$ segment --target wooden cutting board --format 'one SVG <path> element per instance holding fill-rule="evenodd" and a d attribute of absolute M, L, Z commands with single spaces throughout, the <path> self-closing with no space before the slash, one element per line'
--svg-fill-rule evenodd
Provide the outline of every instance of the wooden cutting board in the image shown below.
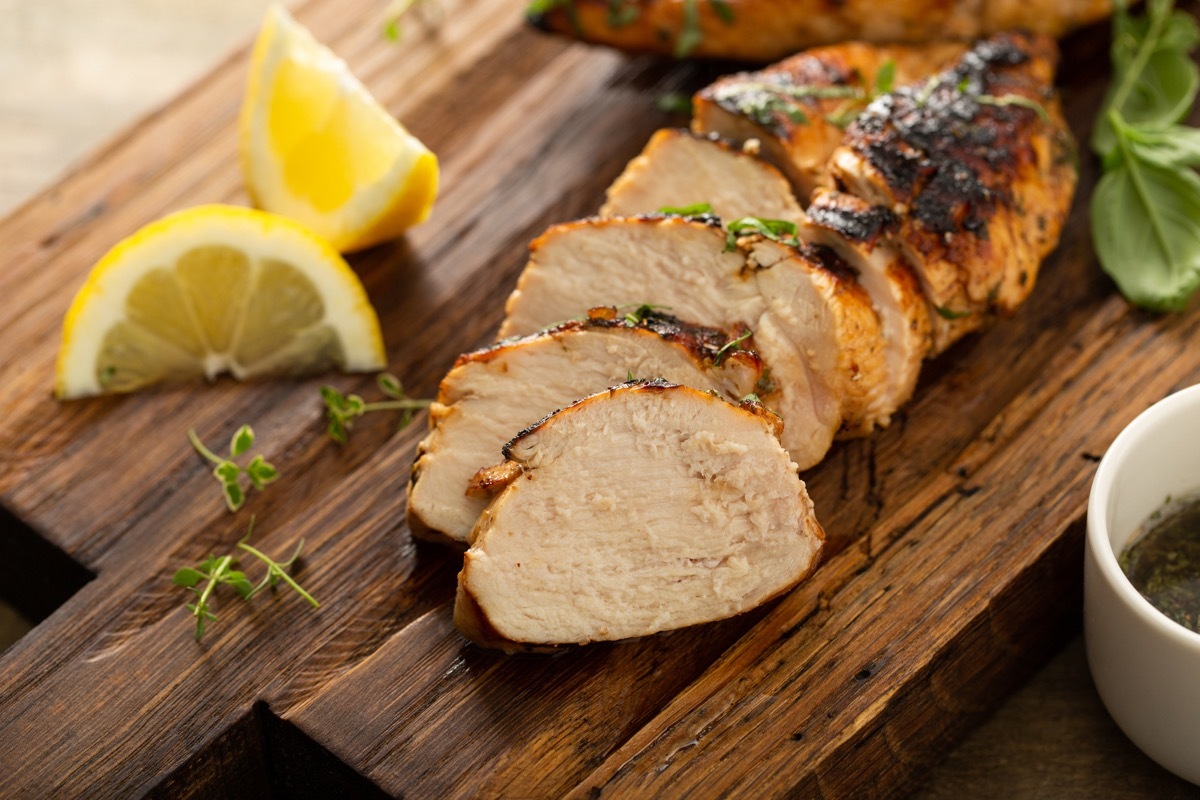
<path fill-rule="evenodd" d="M 404 483 L 425 419 L 398 434 L 385 414 L 362 419 L 344 448 L 325 439 L 317 389 L 324 380 L 370 396 L 370 376 L 181 387 L 61 405 L 49 398 L 61 319 L 89 267 L 117 240 L 164 213 L 203 202 L 243 202 L 234 127 L 247 65 L 244 50 L 0 225 L 0 504 L 0 592 L 42 624 L 0 658 L 0 797 L 507 797 L 894 796 L 901 793 L 1066 638 L 1078 623 L 1085 502 L 1097 459 L 1122 427 L 1153 401 L 1200 379 L 1197 313 L 1157 318 L 1130 310 L 1095 266 L 1085 202 L 1096 177 L 1092 158 L 1082 157 L 1080 194 L 1058 252 L 1047 262 L 1035 294 L 1015 318 L 967 340 L 928 366 L 917 395 L 888 431 L 840 446 L 806 478 L 830 539 L 828 560 L 811 580 L 778 602 L 735 620 L 632 642 L 581 648 L 553 657 L 501 657 L 469 647 L 455 633 L 449 612 L 460 554 L 410 540 L 403 521 Z M 392 365 L 414 394 L 430 396 L 457 353 L 490 340 L 532 237 L 549 224 L 594 212 L 605 188 L 657 127 L 687 122 L 655 109 L 658 95 L 697 88 L 730 66 L 678 64 L 576 45 L 527 31 L 514 1 L 444 0 L 444 23 L 436 32 L 413 28 L 400 48 L 382 40 L 371 0 L 311 0 L 297 15 L 351 64 L 380 100 L 441 156 L 443 189 L 432 219 L 403 241 L 352 258 L 381 316 Z M 281 556 L 302 536 L 308 541 L 297 576 L 324 604 L 315 612 L 292 593 L 224 604 L 199 645 L 172 572 L 237 542 L 253 512 L 260 548 Z M 207 467 L 186 443 L 189 426 L 210 442 L 224 441 L 243 422 L 284 476 L 237 515 L 227 514 Z M 1103 25 L 1068 39 L 1060 81 L 1071 125 L 1084 138 L 1107 80 Z"/>

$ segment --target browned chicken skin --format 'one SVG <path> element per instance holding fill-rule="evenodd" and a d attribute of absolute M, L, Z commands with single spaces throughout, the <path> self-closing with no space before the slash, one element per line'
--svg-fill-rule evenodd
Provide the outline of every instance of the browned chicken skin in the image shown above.
<path fill-rule="evenodd" d="M 935 40 L 968 40 L 1015 28 L 1056 37 L 1072 29 L 1108 16 L 1112 0 L 1059 0 L 1053 3 L 1035 3 L 1019 0 L 895 0 L 883 4 L 874 0 L 621 0 L 561 0 L 544 13 L 530 14 L 530 20 L 536 27 L 627 50 L 672 53 L 676 55 L 767 61 L 782 58 L 805 48 L 852 40 L 880 43 L 917 43 Z"/>
<path fill-rule="evenodd" d="M 915 46 L 877 46 L 856 41 L 808 50 L 757 72 L 739 73 L 722 78 L 694 95 L 692 128 L 696 133 L 715 134 L 738 143 L 756 139 L 761 143 L 761 155 L 789 177 L 803 203 L 817 186 L 832 186 L 828 168 L 830 157 L 843 138 L 846 125 L 864 109 L 873 95 L 888 86 L 879 87 L 880 78 L 890 70 L 890 84 L 900 86 L 924 80 L 951 65 L 966 51 L 966 44 L 940 42 Z"/>
<path fill-rule="evenodd" d="M 1052 39 L 1024 34 L 1000 34 L 977 44 L 956 65 L 923 83 L 903 87 L 874 101 L 851 125 L 831 161 L 831 172 L 839 187 L 892 213 L 894 220 L 883 230 L 920 277 L 926 296 L 940 318 L 960 324 L 934 330 L 934 354 L 943 350 L 961 333 L 981 327 L 993 313 L 1010 314 L 1032 291 L 1041 259 L 1056 245 L 1076 185 L 1075 149 L 1051 85 L 1058 51 Z"/>

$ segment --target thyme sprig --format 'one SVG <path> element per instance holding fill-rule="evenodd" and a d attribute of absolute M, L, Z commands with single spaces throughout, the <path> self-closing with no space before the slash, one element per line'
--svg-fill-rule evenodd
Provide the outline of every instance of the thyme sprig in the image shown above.
<path fill-rule="evenodd" d="M 408 397 L 399 378 L 387 373 L 380 373 L 375 380 L 381 392 L 392 399 L 368 403 L 358 394 L 342 394 L 329 385 L 322 386 L 320 390 L 328 422 L 327 432 L 331 439 L 340 444 L 345 444 L 354 419 L 367 413 L 389 410 L 402 411 L 398 425 L 398 430 L 405 428 L 412 420 L 416 411 L 430 406 L 433 401 L 426 399 L 416 399 Z"/>
<path fill-rule="evenodd" d="M 204 458 L 214 464 L 213 475 L 221 486 L 226 505 L 230 511 L 237 511 L 245 504 L 246 492 L 241 480 L 243 475 L 247 477 L 250 484 L 259 491 L 279 477 L 278 470 L 259 453 L 244 468 L 234 461 L 247 452 L 256 439 L 250 425 L 242 425 L 232 436 L 229 447 L 230 458 L 222 458 L 209 449 L 199 438 L 194 429 L 188 429 L 187 436 L 194 449 Z"/>
<path fill-rule="evenodd" d="M 194 567 L 184 567 L 175 572 L 172 579 L 174 584 L 192 591 L 196 596 L 196 602 L 185 604 L 196 620 L 195 639 L 199 642 L 205 632 L 207 623 L 217 621 L 218 617 L 212 610 L 212 600 L 219 586 L 230 586 L 242 600 L 248 601 L 268 587 L 275 587 L 281 580 L 293 589 L 316 609 L 321 604 L 289 574 L 306 542 L 302 537 L 290 558 L 282 562 L 276 561 L 247 543 L 253 531 L 254 521 L 252 516 L 245 536 L 238 543 L 236 547 L 266 565 L 267 572 L 258 584 L 253 584 L 243 571 L 237 570 L 238 558 L 237 554 L 228 554 L 218 557 L 215 553 Z"/>
<path fill-rule="evenodd" d="M 424 24 L 431 28 L 439 27 L 444 17 L 444 12 L 438 0 L 393 0 L 383 13 L 383 32 L 386 39 L 392 42 L 399 43 L 403 38 L 403 32 L 402 21 L 411 13 L 422 15 Z"/>

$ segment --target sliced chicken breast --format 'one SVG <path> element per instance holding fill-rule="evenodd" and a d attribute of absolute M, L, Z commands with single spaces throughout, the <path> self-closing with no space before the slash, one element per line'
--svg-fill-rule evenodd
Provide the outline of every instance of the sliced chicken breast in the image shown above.
<path fill-rule="evenodd" d="M 828 450 L 842 422 L 841 399 L 825 381 L 828 371 L 808 366 L 808 354 L 797 346 L 805 337 L 797 337 L 787 321 L 771 319 L 759 282 L 759 265 L 748 263 L 746 250 L 728 245 L 725 234 L 715 222 L 675 217 L 589 219 L 553 227 L 531 245 L 531 258 L 508 302 L 502 336 L 528 333 L 562 318 L 577 317 L 598 300 L 638 293 L 634 301 L 658 304 L 675 315 L 709 327 L 750 330 L 755 337 L 748 344 L 761 355 L 769 378 L 763 400 L 787 421 L 783 437 L 784 445 L 803 469 L 817 464 Z"/>
<path fill-rule="evenodd" d="M 760 238 L 750 245 L 750 261 L 757 267 L 756 277 L 770 316 L 803 355 L 811 392 L 828 392 L 828 398 L 817 398 L 811 403 L 815 409 L 832 409 L 841 422 L 834 429 L 843 437 L 863 436 L 890 422 L 887 368 L 882 330 L 871 299 L 858 282 L 852 269 L 830 248 L 801 242 L 794 246 Z M 787 409 L 779 412 L 788 420 Z"/>
<path fill-rule="evenodd" d="M 957 324 L 933 313 L 922 292 L 919 282 L 906 262 L 884 239 L 885 229 L 895 220 L 889 211 L 848 194 L 822 189 L 814 193 L 805 221 L 799 226 L 798 237 L 812 244 L 831 248 L 856 272 L 858 282 L 869 295 L 879 319 L 887 368 L 887 386 L 879 398 L 879 414 L 886 419 L 910 399 L 917 383 L 923 361 L 930 351 L 933 326 Z"/>
<path fill-rule="evenodd" d="M 726 329 L 740 323 L 751 329 L 763 310 L 753 274 L 746 269 L 745 256 L 740 250 L 726 251 L 726 236 L 717 222 L 675 217 L 648 216 L 627 218 L 587 219 L 553 226 L 530 244 L 531 257 L 506 305 L 506 315 L 499 336 L 526 335 L 564 320 L 584 317 L 588 308 L 598 305 L 629 306 L 651 304 L 696 324 Z"/>
<path fill-rule="evenodd" d="M 607 201 L 600 211 L 601 216 L 627 216 L 657 212 L 664 208 L 708 204 L 715 215 L 726 222 L 749 216 L 797 221 L 803 214 L 789 184 L 779 171 L 747 151 L 713 137 L 698 136 L 683 130 L 663 129 L 654 134 L 640 155 L 633 159 L 607 192 Z"/>
<path fill-rule="evenodd" d="M 623 385 L 584 399 L 524 431 L 505 447 L 506 466 L 495 472 L 506 485 L 485 510 L 474 531 L 459 579 L 454 621 L 466 637 L 486 647 L 515 650 L 631 638 L 717 620 L 745 612 L 789 590 L 816 567 L 824 536 L 796 466 L 776 439 L 777 418 L 757 403 L 734 405 L 695 389 L 653 382 Z"/>
<path fill-rule="evenodd" d="M 804 48 L 853 40 L 915 43 L 947 39 L 966 40 L 1015 28 L 1056 36 L 1109 15 L 1112 0 L 1061 0 L 1051 3 L 1033 3 L 1020 0 L 895 0 L 883 4 L 875 0 L 737 0 L 733 2 L 699 2 L 695 0 L 570 0 L 528 17 L 538 28 L 627 50 L 672 53 L 676 55 L 766 61 L 783 58 Z"/>
<path fill-rule="evenodd" d="M 955 66 L 920 86 L 902 88 L 873 102 L 853 124 L 831 160 L 831 170 L 839 186 L 872 204 L 886 207 L 897 217 L 890 238 L 919 276 L 925 293 L 939 317 L 960 323 L 935 329 L 934 353 L 943 351 L 959 334 L 982 326 L 994 313 L 1010 314 L 1033 288 L 1041 259 L 1056 245 L 1075 187 L 1074 146 L 1051 85 L 1057 53 L 1052 39 L 1021 34 L 1002 34 L 975 45 Z"/>
<path fill-rule="evenodd" d="M 516 433 L 571 402 L 634 378 L 659 378 L 719 394 L 735 402 L 754 392 L 763 368 L 755 353 L 728 345 L 734 337 L 717 330 L 686 325 L 671 316 L 641 309 L 626 315 L 611 309 L 593 309 L 586 321 L 575 321 L 461 356 L 440 385 L 438 397 L 430 412 L 430 434 L 420 443 L 408 491 L 408 526 L 415 535 L 463 545 L 491 495 L 471 488 L 477 472 L 500 461 L 503 445 Z"/>
<path fill-rule="evenodd" d="M 967 48 L 964 44 L 943 42 L 915 46 L 866 44 L 859 41 L 805 51 L 756 72 L 726 75 L 694 96 L 693 131 L 716 135 L 737 142 L 759 141 L 762 156 L 783 171 L 793 183 L 802 202 L 806 202 L 815 187 L 832 185 L 827 162 L 843 138 L 845 128 L 877 93 L 898 86 L 924 80 L 953 64 Z"/>

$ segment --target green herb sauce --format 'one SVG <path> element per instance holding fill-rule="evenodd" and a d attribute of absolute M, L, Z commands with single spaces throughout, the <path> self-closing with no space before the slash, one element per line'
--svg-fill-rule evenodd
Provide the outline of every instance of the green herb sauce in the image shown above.
<path fill-rule="evenodd" d="M 1192 631 L 1200 632 L 1200 494 L 1174 503 L 1169 502 L 1163 508 L 1151 515 L 1119 557 L 1120 566 L 1137 590 L 1167 617 Z"/>

